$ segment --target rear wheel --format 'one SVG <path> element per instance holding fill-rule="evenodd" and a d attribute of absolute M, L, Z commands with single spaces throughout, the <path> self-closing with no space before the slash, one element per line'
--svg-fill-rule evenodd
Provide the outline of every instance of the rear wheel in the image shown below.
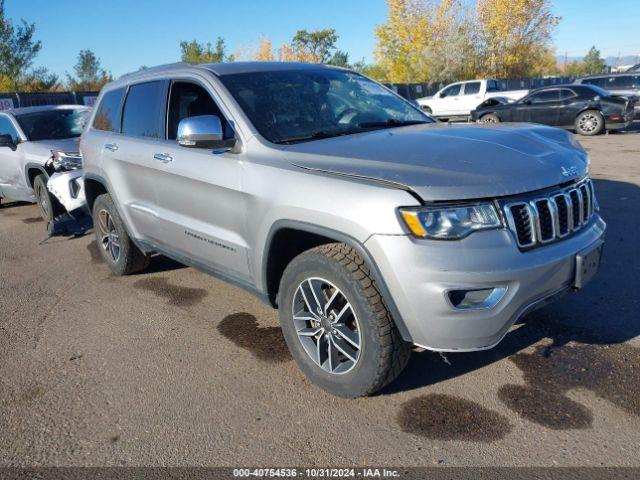
<path fill-rule="evenodd" d="M 93 220 L 96 239 L 101 257 L 114 274 L 119 276 L 133 273 L 145 269 L 149 264 L 150 259 L 132 242 L 109 194 L 102 194 L 95 199 L 93 210 Z"/>
<path fill-rule="evenodd" d="M 33 188 L 38 206 L 42 217 L 45 222 L 50 222 L 58 215 L 64 211 L 64 209 L 57 199 L 47 190 L 47 177 L 43 174 L 36 176 L 33 183 Z"/>
<path fill-rule="evenodd" d="M 592 136 L 597 135 L 603 132 L 605 128 L 605 123 L 604 118 L 600 112 L 596 110 L 589 110 L 579 114 L 575 121 L 575 129 L 578 134 L 586 136 Z"/>
<path fill-rule="evenodd" d="M 373 394 L 397 377 L 407 364 L 410 352 L 410 345 L 403 341 L 362 258 L 347 244 L 334 243 L 317 247 L 301 254 L 288 265 L 281 280 L 279 306 L 280 320 L 286 342 L 297 364 L 309 379 L 332 394 L 344 397 L 355 397 Z"/>
<path fill-rule="evenodd" d="M 479 120 L 479 123 L 486 123 L 491 124 L 496 123 L 500 123 L 500 119 L 497 115 L 493 114 L 485 114 L 487 115 L 483 115 Z"/>

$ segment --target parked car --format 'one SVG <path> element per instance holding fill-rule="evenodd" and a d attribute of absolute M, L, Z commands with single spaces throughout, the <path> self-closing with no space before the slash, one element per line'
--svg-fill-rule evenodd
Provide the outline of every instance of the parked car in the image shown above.
<path fill-rule="evenodd" d="M 79 154 L 78 141 L 88 117 L 89 108 L 75 105 L 61 105 L 18 108 L 0 112 L 0 198 L 16 201 L 37 202 L 44 221 L 51 221 L 62 209 L 58 201 L 47 189 L 48 178 L 57 170 L 79 168 L 81 163 Z"/>
<path fill-rule="evenodd" d="M 562 85 L 536 89 L 518 102 L 505 104 L 495 100 L 488 101 L 472 112 L 472 120 L 482 123 L 517 122 L 531 122 L 571 129 L 582 135 L 596 135 L 608 130 L 625 129 L 633 121 L 635 100 L 629 98 L 615 95 L 597 87 L 589 85 Z"/>
<path fill-rule="evenodd" d="M 417 100 L 421 108 L 427 113 L 434 117 L 451 120 L 460 119 L 467 121 L 472 111 L 486 100 L 490 98 L 500 98 L 504 103 L 517 100 L 525 96 L 529 90 L 506 91 L 501 89 L 500 83 L 496 80 L 489 79 L 454 83 L 446 86 L 431 97 L 424 97 Z"/>
<path fill-rule="evenodd" d="M 640 120 L 640 102 L 637 101 L 640 94 L 640 72 L 636 73 L 624 73 L 612 74 L 594 75 L 578 79 L 574 82 L 577 84 L 588 85 L 593 85 L 605 89 L 613 94 L 636 98 L 635 110 L 635 118 Z"/>
<path fill-rule="evenodd" d="M 472 351 L 494 347 L 520 316 L 572 289 L 581 288 L 597 271 L 605 228 L 588 174 L 588 155 L 567 131 L 541 126 L 503 126 L 451 125 L 435 122 L 404 99 L 358 73 L 329 66 L 294 63 L 236 63 L 163 66 L 131 74 L 105 86 L 81 142 L 86 199 L 92 211 L 100 256 L 115 275 L 124 275 L 144 269 L 155 251 L 241 286 L 278 309 L 283 333 L 294 360 L 311 380 L 333 394 L 350 397 L 374 393 L 395 378 L 406 365 L 412 345 L 439 351 Z"/>

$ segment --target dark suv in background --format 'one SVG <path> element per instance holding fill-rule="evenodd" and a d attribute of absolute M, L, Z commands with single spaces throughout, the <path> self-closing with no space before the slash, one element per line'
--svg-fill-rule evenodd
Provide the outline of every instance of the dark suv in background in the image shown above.
<path fill-rule="evenodd" d="M 592 85 L 602 88 L 618 95 L 627 96 L 640 96 L 640 72 L 632 73 L 604 74 L 590 76 L 582 78 L 576 80 L 575 83 L 579 84 Z M 635 111 L 635 119 L 640 119 L 640 103 L 636 102 Z"/>

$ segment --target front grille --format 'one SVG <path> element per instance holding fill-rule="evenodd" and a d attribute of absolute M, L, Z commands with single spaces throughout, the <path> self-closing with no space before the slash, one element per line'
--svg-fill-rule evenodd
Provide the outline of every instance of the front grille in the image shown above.
<path fill-rule="evenodd" d="M 503 207 L 510 227 L 516 238 L 520 248 L 530 248 L 558 240 L 580 229 L 590 222 L 596 204 L 593 185 L 590 178 L 580 183 L 573 185 L 564 189 L 530 199 L 521 200 L 508 203 Z"/>

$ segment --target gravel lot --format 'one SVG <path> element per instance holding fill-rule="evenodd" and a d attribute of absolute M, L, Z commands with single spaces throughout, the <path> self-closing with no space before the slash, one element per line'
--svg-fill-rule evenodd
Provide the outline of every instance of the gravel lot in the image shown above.
<path fill-rule="evenodd" d="M 277 314 L 244 291 L 161 257 L 155 258 L 148 272 L 124 278 L 113 277 L 100 261 L 92 235 L 77 239 L 52 239 L 40 245 L 46 234 L 35 205 L 15 204 L 0 208 L 0 465 L 94 465 L 342 466 L 355 465 L 431 466 L 436 465 L 495 465 L 640 466 L 640 338 L 640 131 L 579 139 L 590 152 L 597 193 L 609 230 L 600 274 L 581 292 L 529 315 L 492 351 L 469 354 L 414 353 L 405 373 L 380 396 L 349 401 L 331 397 L 308 382 L 290 359 L 278 326 Z"/>

